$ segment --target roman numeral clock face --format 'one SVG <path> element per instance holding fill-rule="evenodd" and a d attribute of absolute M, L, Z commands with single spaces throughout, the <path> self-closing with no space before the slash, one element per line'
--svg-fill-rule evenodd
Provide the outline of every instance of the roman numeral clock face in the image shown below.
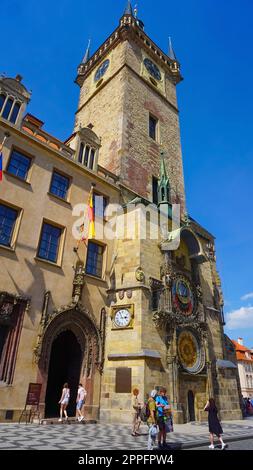
<path fill-rule="evenodd" d="M 144 64 L 147 70 L 153 78 L 159 81 L 162 79 L 161 73 L 157 65 L 149 59 L 147 58 L 144 59 Z"/>
<path fill-rule="evenodd" d="M 128 326 L 131 320 L 131 316 L 130 312 L 126 309 L 119 309 L 115 314 L 114 318 L 114 322 L 117 327 L 122 327 L 120 328 L 126 327 Z"/>
<path fill-rule="evenodd" d="M 110 63 L 109 59 L 106 59 L 97 70 L 95 74 L 94 81 L 97 82 L 103 77 L 106 72 L 108 68 Z"/>

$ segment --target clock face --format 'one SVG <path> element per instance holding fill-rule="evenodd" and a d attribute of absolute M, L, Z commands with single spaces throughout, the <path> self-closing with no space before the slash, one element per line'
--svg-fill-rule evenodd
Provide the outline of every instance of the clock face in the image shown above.
<path fill-rule="evenodd" d="M 186 329 L 180 332 L 178 339 L 178 353 L 180 362 L 184 370 L 192 374 L 196 374 L 200 372 L 203 368 L 205 364 L 205 354 L 204 349 L 198 337 L 192 332 Z"/>
<path fill-rule="evenodd" d="M 183 276 L 179 276 L 173 281 L 172 290 L 172 303 L 175 310 L 182 314 L 188 316 L 193 314 L 196 308 L 196 300 L 191 284 L 188 279 Z"/>
<path fill-rule="evenodd" d="M 151 60 L 147 58 L 145 59 L 144 60 L 144 64 L 146 68 L 152 77 L 153 77 L 157 80 L 160 81 L 162 77 L 159 69 L 156 64 L 151 61 Z"/>
<path fill-rule="evenodd" d="M 118 310 L 115 315 L 114 320 L 115 325 L 119 327 L 125 327 L 129 325 L 131 318 L 130 312 L 126 309 L 120 309 L 122 310 Z"/>
<path fill-rule="evenodd" d="M 97 70 L 94 78 L 95 82 L 99 81 L 103 76 L 106 72 L 108 68 L 110 63 L 109 59 L 106 59 Z"/>

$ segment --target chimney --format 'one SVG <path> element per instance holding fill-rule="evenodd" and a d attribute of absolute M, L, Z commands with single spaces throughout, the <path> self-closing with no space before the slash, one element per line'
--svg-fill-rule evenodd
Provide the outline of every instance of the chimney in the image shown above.
<path fill-rule="evenodd" d="M 243 345 L 243 338 L 239 337 L 237 342 L 239 343 L 237 344 Z"/>

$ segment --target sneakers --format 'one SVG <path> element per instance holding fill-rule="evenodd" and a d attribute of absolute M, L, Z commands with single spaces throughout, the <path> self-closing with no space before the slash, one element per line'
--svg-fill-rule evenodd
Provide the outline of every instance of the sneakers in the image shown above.
<path fill-rule="evenodd" d="M 59 417 L 58 422 L 62 422 L 62 418 L 60 418 Z"/>
<path fill-rule="evenodd" d="M 213 449 L 212 450 L 214 449 L 214 445 L 212 443 L 210 446 L 209 444 L 209 449 Z"/>
<path fill-rule="evenodd" d="M 223 450 L 226 446 L 226 445 L 223 441 L 221 448 Z"/>

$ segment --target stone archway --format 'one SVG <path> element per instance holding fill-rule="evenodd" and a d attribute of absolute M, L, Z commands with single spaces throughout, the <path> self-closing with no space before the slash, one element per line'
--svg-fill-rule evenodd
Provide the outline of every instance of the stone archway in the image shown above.
<path fill-rule="evenodd" d="M 92 391 L 95 374 L 102 371 L 103 363 L 103 357 L 102 344 L 99 330 L 96 324 L 96 321 L 92 314 L 79 304 L 67 306 L 54 312 L 48 322 L 41 339 L 40 356 L 38 361 L 40 376 L 43 385 L 42 390 L 42 396 L 43 406 L 47 415 L 55 415 L 57 409 L 53 402 L 57 400 L 58 412 L 59 408 L 58 402 L 60 397 L 61 390 L 54 390 L 55 387 L 61 388 L 64 382 L 68 382 L 72 383 L 72 396 L 70 406 L 70 411 L 73 415 L 75 411 L 74 403 L 78 382 L 82 379 L 88 387 L 90 405 L 92 405 L 93 396 Z M 57 373 L 55 378 L 53 378 L 53 368 L 58 368 Z M 61 366 L 61 362 L 59 357 L 62 353 L 64 365 Z M 67 355 L 63 352 L 65 348 L 69 349 Z"/>

